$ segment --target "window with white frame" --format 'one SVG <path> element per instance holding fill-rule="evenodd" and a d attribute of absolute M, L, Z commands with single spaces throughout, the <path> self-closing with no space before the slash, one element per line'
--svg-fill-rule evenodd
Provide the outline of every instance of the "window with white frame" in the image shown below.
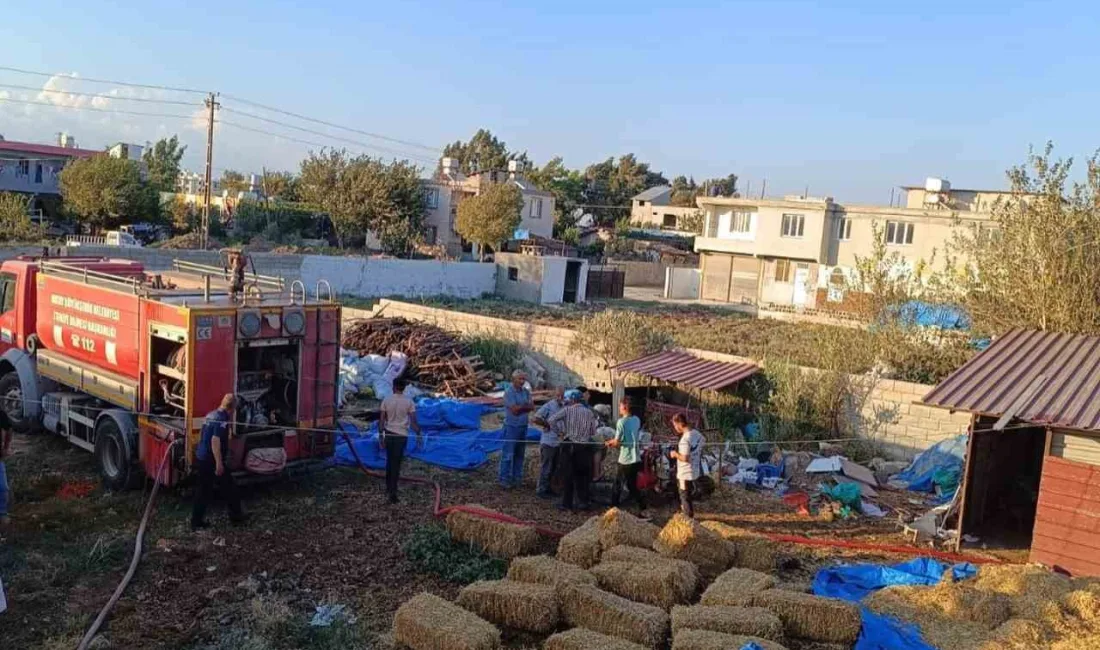
<path fill-rule="evenodd" d="M 425 200 L 428 209 L 437 209 L 439 205 L 439 199 L 440 197 L 438 188 L 430 187 L 425 189 Z"/>
<path fill-rule="evenodd" d="M 905 245 L 912 244 L 913 238 L 913 223 L 903 222 L 888 221 L 886 227 L 886 243 L 896 245 Z"/>
<path fill-rule="evenodd" d="M 729 224 L 729 229 L 731 233 L 736 233 L 747 234 L 751 231 L 753 212 L 749 211 L 733 211 Z"/>
<path fill-rule="evenodd" d="M 530 206 L 530 217 L 535 218 L 542 218 L 542 206 L 543 202 L 541 198 L 532 198 Z"/>
<path fill-rule="evenodd" d="M 802 237 L 804 233 L 804 215 L 800 214 L 782 214 L 782 228 L 781 233 L 783 237 Z"/>
<path fill-rule="evenodd" d="M 847 241 L 851 239 L 851 229 L 852 223 L 851 219 L 844 217 L 837 218 L 837 229 L 836 236 L 838 241 Z"/>

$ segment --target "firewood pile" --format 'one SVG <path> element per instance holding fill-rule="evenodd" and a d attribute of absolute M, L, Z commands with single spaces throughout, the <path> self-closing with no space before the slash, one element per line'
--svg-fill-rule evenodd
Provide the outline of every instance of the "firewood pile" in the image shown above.
<path fill-rule="evenodd" d="M 458 337 L 433 325 L 397 317 L 362 319 L 345 328 L 342 345 L 345 349 L 354 350 L 361 355 L 371 354 L 387 355 L 392 351 L 402 352 L 409 358 L 405 376 L 427 389 L 453 397 L 469 397 L 480 396 L 495 389 L 495 382 L 490 372 L 483 369 L 480 357 L 469 354 L 469 349 Z"/>

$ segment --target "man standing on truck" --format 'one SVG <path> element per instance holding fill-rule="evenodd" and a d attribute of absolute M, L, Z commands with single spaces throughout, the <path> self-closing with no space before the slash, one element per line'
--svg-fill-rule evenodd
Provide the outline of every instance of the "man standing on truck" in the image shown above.
<path fill-rule="evenodd" d="M 10 455 L 13 436 L 12 429 L 12 423 L 4 410 L 0 408 L 0 526 L 9 524 L 8 507 L 8 501 L 9 489 L 6 474 L 5 459 Z"/>
<path fill-rule="evenodd" d="M 401 376 L 393 380 L 393 393 L 382 401 L 380 408 L 379 425 L 379 440 L 386 452 L 386 482 L 389 504 L 398 503 L 397 491 L 401 466 L 407 445 L 410 428 L 418 436 L 418 445 L 423 445 L 423 436 L 416 418 L 415 403 L 404 394 L 408 381 Z"/>
<path fill-rule="evenodd" d="M 192 513 L 191 528 L 195 531 L 210 526 L 205 519 L 205 512 L 214 492 L 215 484 L 227 502 L 230 520 L 235 525 L 241 525 L 245 520 L 236 484 L 226 464 L 228 457 L 229 426 L 235 413 L 236 397 L 231 393 L 224 396 L 218 409 L 207 415 L 201 431 L 201 438 L 195 452 L 195 456 L 198 466 L 198 485 Z"/>

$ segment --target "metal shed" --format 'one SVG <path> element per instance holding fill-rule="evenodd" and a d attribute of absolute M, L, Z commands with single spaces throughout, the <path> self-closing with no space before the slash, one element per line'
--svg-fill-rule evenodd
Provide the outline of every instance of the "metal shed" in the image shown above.
<path fill-rule="evenodd" d="M 973 413 L 961 495 L 958 531 L 986 537 L 1015 533 L 1025 534 L 1031 560 L 1078 575 L 1100 575 L 1100 337 L 1015 329 L 1003 336 L 931 390 L 922 400 L 925 405 Z"/>

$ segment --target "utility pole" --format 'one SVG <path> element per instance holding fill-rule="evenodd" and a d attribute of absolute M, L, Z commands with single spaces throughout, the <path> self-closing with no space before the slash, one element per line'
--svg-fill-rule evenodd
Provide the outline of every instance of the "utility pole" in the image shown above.
<path fill-rule="evenodd" d="M 220 105 L 216 100 L 216 93 L 209 93 L 208 98 L 204 101 L 208 111 L 208 126 L 204 191 L 201 231 L 201 246 L 204 251 L 207 247 L 209 235 L 212 181 L 212 157 L 214 130 L 214 121 L 215 111 Z"/>

